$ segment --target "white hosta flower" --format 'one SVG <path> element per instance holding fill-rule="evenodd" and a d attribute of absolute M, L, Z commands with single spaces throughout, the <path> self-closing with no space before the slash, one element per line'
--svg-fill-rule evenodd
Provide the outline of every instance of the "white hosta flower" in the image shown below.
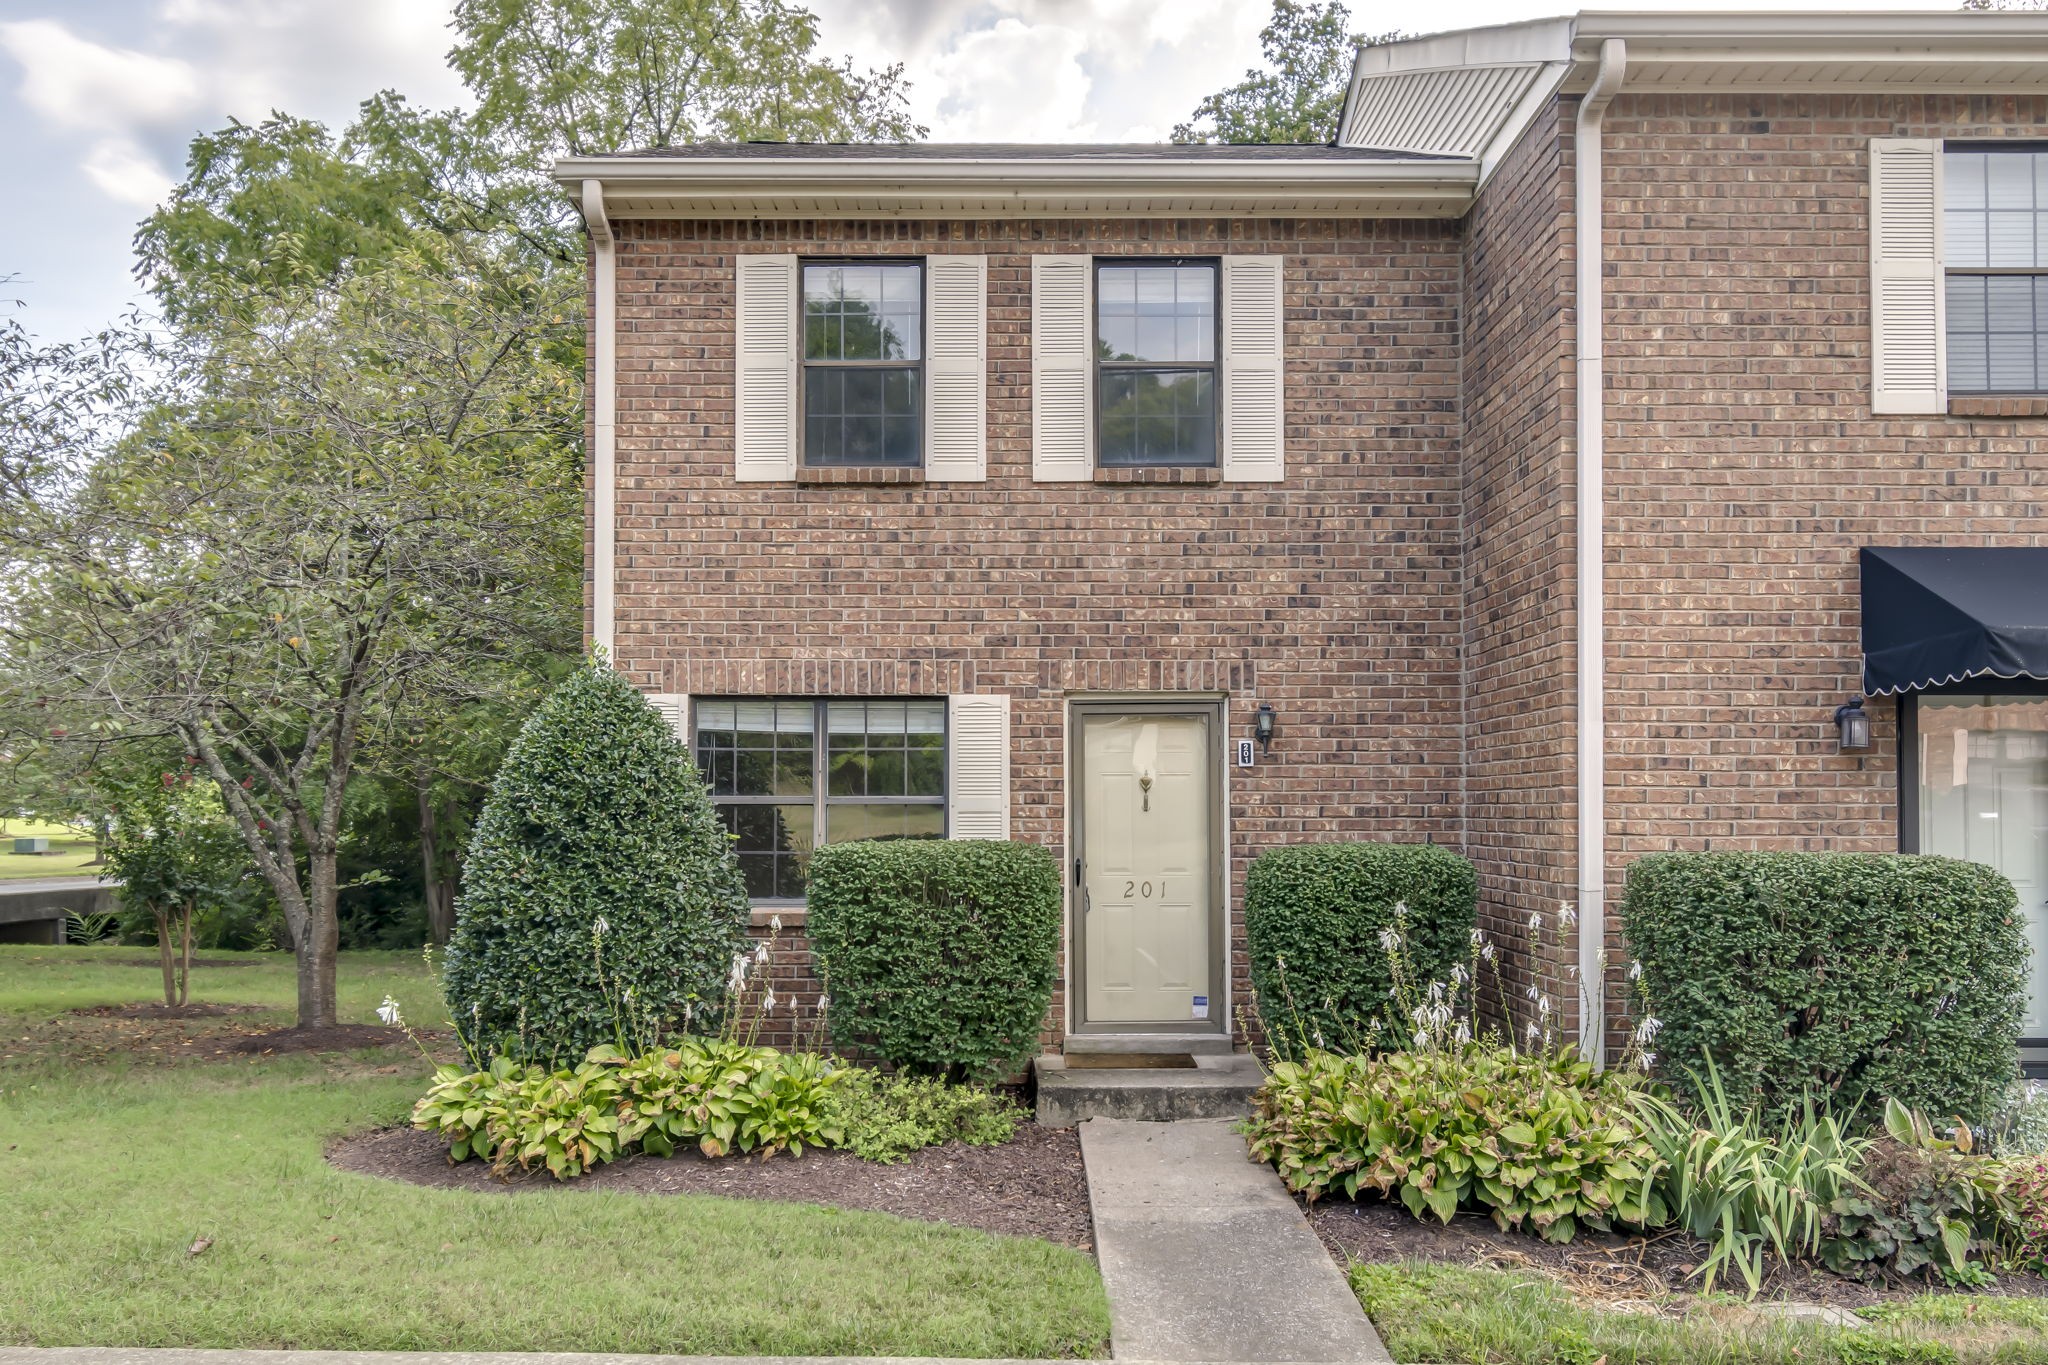
<path fill-rule="evenodd" d="M 1533 982 L 1525 988 L 1524 994 L 1529 1000 L 1534 1001 L 1538 999 L 1540 994 L 1538 987 Z"/>
<path fill-rule="evenodd" d="M 1453 964 L 1450 970 L 1450 977 L 1453 983 L 1461 986 L 1467 983 L 1469 979 L 1469 975 L 1463 964 Z"/>
<path fill-rule="evenodd" d="M 1529 1046 L 1533 1047 L 1537 1041 L 1539 1034 L 1539 1030 L 1538 1026 L 1535 1022 L 1531 1022 L 1527 1027 L 1526 1032 L 1527 1041 Z"/>
<path fill-rule="evenodd" d="M 1634 1039 L 1639 1044 L 1647 1044 L 1654 1040 L 1663 1027 L 1660 1020 L 1653 1016 L 1647 1016 L 1640 1022 L 1634 1032 Z"/>
<path fill-rule="evenodd" d="M 600 938 L 609 932 L 608 920 L 602 916 L 598 916 L 593 923 L 593 933 Z"/>
<path fill-rule="evenodd" d="M 1567 963 L 1566 970 L 1569 979 L 1576 981 L 1579 976 L 1579 968 L 1576 962 Z"/>
<path fill-rule="evenodd" d="M 1469 933 L 1469 939 L 1470 945 L 1476 948 L 1481 946 L 1485 941 L 1484 932 L 1475 926 Z"/>
<path fill-rule="evenodd" d="M 1627 979 L 1632 982 L 1640 981 L 1642 974 L 1642 965 L 1639 960 L 1632 960 L 1628 968 Z"/>
<path fill-rule="evenodd" d="M 734 957 L 728 982 L 728 988 L 733 991 L 737 991 L 743 988 L 745 983 L 749 961 L 744 955 Z"/>
<path fill-rule="evenodd" d="M 388 994 L 376 1011 L 377 1016 L 384 1025 L 391 1026 L 402 1026 L 403 1020 L 400 1004 Z"/>
<path fill-rule="evenodd" d="M 820 994 L 818 1001 L 818 1009 L 821 1014 L 829 1010 L 830 1002 L 830 997 L 826 994 Z"/>
<path fill-rule="evenodd" d="M 1394 912 L 1398 918 L 1406 918 L 1410 912 L 1404 901 L 1398 901 L 1394 907 Z"/>
<path fill-rule="evenodd" d="M 636 990 L 631 984 L 624 988 L 623 995 L 625 1000 L 629 1002 L 636 1000 Z"/>
<path fill-rule="evenodd" d="M 1413 1048 L 1418 1051 L 1426 1050 L 1430 1041 L 1426 1032 L 1417 1032 L 1413 1037 Z"/>
<path fill-rule="evenodd" d="M 1471 1040 L 1471 1033 L 1468 1021 L 1460 1018 L 1454 1030 L 1454 1040 L 1461 1045 L 1468 1044 Z"/>
<path fill-rule="evenodd" d="M 764 941 L 757 945 L 754 955 L 755 962 L 764 964 L 768 962 L 770 957 L 768 944 Z"/>
<path fill-rule="evenodd" d="M 1642 1057 L 1642 1064 L 1646 1069 L 1653 1068 L 1656 1062 L 1656 1054 L 1653 1052 L 1645 1052 Z"/>
<path fill-rule="evenodd" d="M 1496 959 L 1496 953 L 1495 946 L 1490 942 L 1481 946 L 1480 955 L 1482 959 L 1490 964 L 1494 963 Z"/>
<path fill-rule="evenodd" d="M 770 927 L 773 932 L 779 933 L 782 929 L 783 925 L 779 914 L 771 915 Z"/>
<path fill-rule="evenodd" d="M 1546 997 L 1538 1000 L 1538 1006 L 1539 1016 L 1547 1019 L 1552 1010 L 1551 1001 Z"/>
<path fill-rule="evenodd" d="M 771 987 L 766 993 L 763 1002 L 763 1011 L 771 1013 L 776 1009 L 777 1003 L 776 997 Z"/>
<path fill-rule="evenodd" d="M 1321 1049 L 1325 1047 L 1324 1037 L 1320 1029 L 1318 1028 L 1313 1031 L 1313 1038 L 1317 1047 Z"/>
<path fill-rule="evenodd" d="M 1529 916 L 1528 927 L 1532 933 L 1540 930 L 1542 926 L 1542 917 L 1540 911 L 1535 911 Z"/>
<path fill-rule="evenodd" d="M 1385 952 L 1392 953 L 1398 950 L 1400 943 L 1400 936 L 1393 928 L 1387 927 L 1380 931 L 1378 937 L 1380 945 Z"/>
<path fill-rule="evenodd" d="M 1561 925 L 1569 927 L 1576 923 L 1576 911 L 1569 902 L 1561 902 L 1558 911 Z"/>

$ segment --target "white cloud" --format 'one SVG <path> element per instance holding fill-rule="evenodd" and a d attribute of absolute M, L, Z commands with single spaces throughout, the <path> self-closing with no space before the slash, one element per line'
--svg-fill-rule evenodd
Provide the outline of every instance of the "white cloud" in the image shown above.
<path fill-rule="evenodd" d="M 80 38 L 55 20 L 31 20 L 0 24 L 0 45 L 22 68 L 19 98 L 32 110 L 60 126 L 97 131 L 124 131 L 139 123 L 157 123 L 187 113 L 197 107 L 202 83 L 191 63 L 132 50 L 112 48 Z"/>
<path fill-rule="evenodd" d="M 933 134 L 950 140 L 1053 141 L 1086 139 L 1094 135 L 1093 125 L 1082 117 L 1092 83 L 1080 60 L 1087 49 L 1086 36 L 1076 30 L 1050 24 L 1028 25 L 1015 18 L 1003 18 L 991 28 L 968 32 L 946 51 L 927 59 L 921 72 L 930 88 L 917 91 L 933 101 Z"/>
<path fill-rule="evenodd" d="M 88 179 L 111 199 L 145 209 L 152 209 L 171 194 L 176 184 L 159 164 L 134 143 L 121 137 L 94 142 L 80 168 Z"/>

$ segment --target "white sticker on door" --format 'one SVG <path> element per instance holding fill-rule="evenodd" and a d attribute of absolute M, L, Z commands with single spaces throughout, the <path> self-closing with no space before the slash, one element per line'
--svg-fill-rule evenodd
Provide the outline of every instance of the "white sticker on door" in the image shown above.
<path fill-rule="evenodd" d="M 1197 995 L 1192 997 L 1192 1017 L 1196 1020 L 1206 1020 L 1209 1016 L 1209 998 L 1204 995 Z"/>

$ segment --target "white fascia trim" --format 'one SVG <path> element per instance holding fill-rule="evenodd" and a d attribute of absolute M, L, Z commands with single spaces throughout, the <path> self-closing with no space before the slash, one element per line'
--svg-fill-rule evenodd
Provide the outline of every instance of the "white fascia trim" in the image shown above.
<path fill-rule="evenodd" d="M 607 214 L 603 184 L 595 178 L 580 181 L 581 206 L 592 247 L 594 299 L 591 412 L 593 445 L 591 463 L 593 536 L 591 647 L 616 665 L 616 367 L 617 345 L 616 287 L 616 243 Z"/>
<path fill-rule="evenodd" d="M 1478 161 L 1464 158 L 1316 161 L 1262 160 L 1190 162 L 1176 159 L 1105 155 L 1084 160 L 970 157 L 830 157 L 694 158 L 686 156 L 571 158 L 556 162 L 552 177 L 569 187 L 594 178 L 603 184 L 611 216 L 755 216 L 746 205 L 767 199 L 791 214 L 958 212 L 962 206 L 999 216 L 1096 211 L 1126 215 L 1191 211 L 1283 214 L 1307 211 L 1457 217 L 1467 208 L 1478 184 Z"/>

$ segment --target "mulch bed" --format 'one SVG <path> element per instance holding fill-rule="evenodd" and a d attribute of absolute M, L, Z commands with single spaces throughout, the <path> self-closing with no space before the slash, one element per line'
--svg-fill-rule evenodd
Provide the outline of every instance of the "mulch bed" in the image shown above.
<path fill-rule="evenodd" d="M 130 1019 L 191 1019 L 225 1017 L 234 1015 L 265 1012 L 270 1007 L 248 1004 L 189 1003 L 181 1006 L 169 1006 L 159 1003 L 138 1003 L 123 1005 L 105 1005 L 73 1009 L 71 1014 L 95 1018 Z"/>
<path fill-rule="evenodd" d="M 653 1195 L 696 1194 L 769 1201 L 808 1203 L 872 1211 L 1009 1235 L 1035 1237 L 1084 1250 L 1092 1250 L 1092 1227 L 1078 1136 L 1073 1129 L 1052 1129 L 1025 1122 L 1010 1142 L 995 1147 L 974 1147 L 955 1142 L 917 1152 L 899 1164 L 875 1164 L 841 1151 L 808 1151 L 801 1157 L 707 1159 L 691 1151 L 668 1158 L 634 1156 L 560 1183 L 542 1171 L 500 1179 L 481 1161 L 450 1164 L 445 1144 L 429 1133 L 404 1128 L 380 1130 L 341 1140 L 329 1149 L 328 1160 L 341 1169 L 427 1186 L 509 1194 L 546 1190 L 603 1190 Z"/>
<path fill-rule="evenodd" d="M 1539 1271 L 1559 1279 L 1580 1298 L 1615 1308 L 1666 1308 L 1681 1311 L 1700 1287 L 1693 1273 L 1708 1255 L 1707 1245 L 1678 1231 L 1644 1238 L 1609 1235 L 1583 1229 L 1569 1244 L 1556 1245 L 1529 1234 L 1500 1231 L 1487 1216 L 1461 1212 L 1448 1224 L 1414 1218 L 1400 1205 L 1374 1200 L 1355 1202 L 1326 1198 L 1304 1208 L 1311 1225 L 1338 1263 L 1411 1260 Z M 1868 1284 L 1843 1278 L 1813 1267 L 1774 1265 L 1764 1287 L 1763 1298 L 1824 1304 L 1853 1309 L 1916 1296 L 1940 1287 L 1917 1279 L 1905 1284 Z M 2025 1274 L 2000 1274 L 1996 1293 L 2026 1297 L 2048 1297 L 2048 1280 Z M 1739 1277 L 1716 1279 L 1716 1289 L 1742 1293 L 1746 1288 Z"/>
<path fill-rule="evenodd" d="M 320 1028 L 291 1027 L 250 1034 L 227 1041 L 221 1052 L 232 1055 L 269 1055 L 298 1052 L 341 1051 L 409 1045 L 410 1041 L 403 1029 L 378 1025 L 344 1024 Z"/>

